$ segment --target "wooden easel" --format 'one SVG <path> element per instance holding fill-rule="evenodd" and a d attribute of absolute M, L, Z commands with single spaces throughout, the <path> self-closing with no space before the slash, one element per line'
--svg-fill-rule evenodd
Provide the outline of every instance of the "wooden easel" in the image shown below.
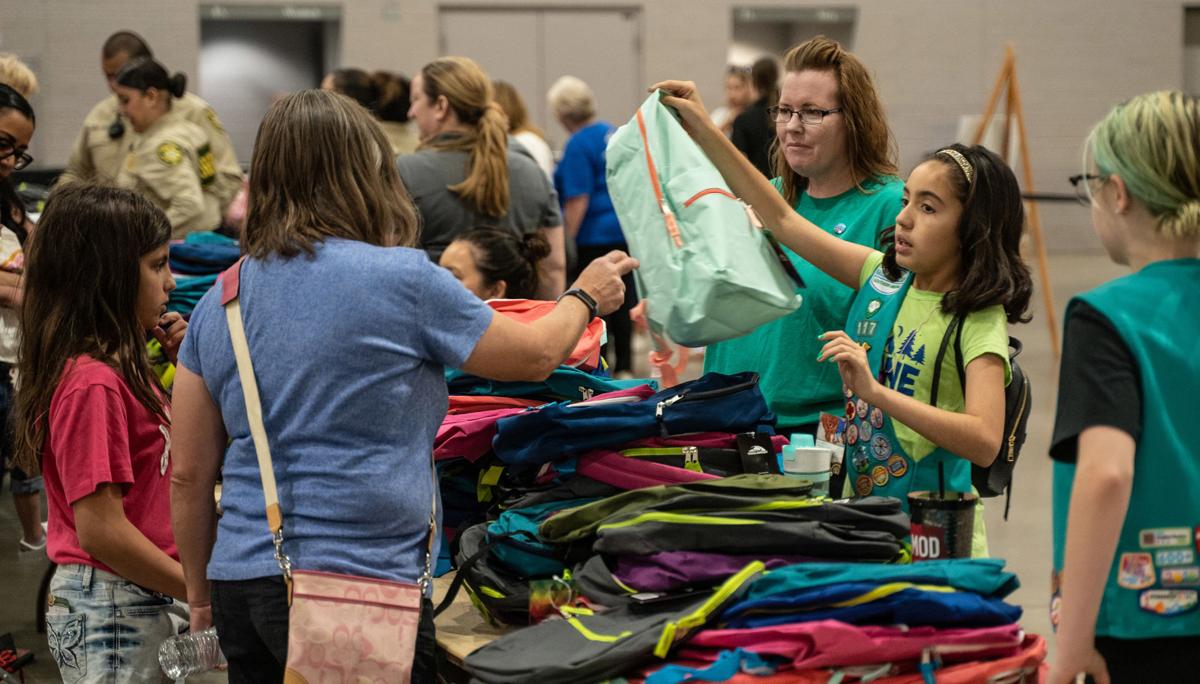
<path fill-rule="evenodd" d="M 980 144 L 996 111 L 1001 95 L 1006 94 L 1002 144 L 998 154 L 1008 163 L 1009 135 L 1012 121 L 1015 117 L 1023 175 L 1024 193 L 1028 195 L 1034 192 L 1032 169 L 1028 151 L 1027 137 L 1017 78 L 1015 52 L 1010 44 L 1006 48 L 1004 61 L 991 94 L 990 99 L 974 136 L 973 144 Z M 1055 363 L 1059 360 L 1060 348 L 1053 294 L 1048 270 L 1046 249 L 1040 222 L 1036 200 L 1028 200 L 1027 205 L 1028 225 L 1036 247 L 1045 311 Z"/>

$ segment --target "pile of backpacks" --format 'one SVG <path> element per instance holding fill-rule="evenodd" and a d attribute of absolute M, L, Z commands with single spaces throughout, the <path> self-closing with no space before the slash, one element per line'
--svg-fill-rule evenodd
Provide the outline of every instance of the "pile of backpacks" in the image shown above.
<path fill-rule="evenodd" d="M 500 383 L 448 370 L 451 409 L 435 441 L 446 530 L 439 571 L 457 570 L 441 611 L 463 590 L 488 622 L 519 627 L 466 657 L 465 667 L 479 682 L 583 682 L 622 679 L 660 684 L 688 681 L 969 682 L 1003 674 L 1005 681 L 1036 681 L 1045 659 L 1045 642 L 1017 625 L 1021 610 L 1003 601 L 1019 584 L 999 560 L 957 560 L 911 563 L 908 517 L 896 499 L 875 497 L 841 500 L 812 496 L 810 482 L 780 473 L 779 453 L 788 440 L 773 434 L 774 421 L 753 374 L 712 374 L 660 391 L 650 382 L 609 379 L 597 352 L 604 339 L 603 323 L 595 321 L 568 362 L 543 383 Z M 526 302 L 492 302 L 499 312 L 531 318 L 546 313 Z"/>

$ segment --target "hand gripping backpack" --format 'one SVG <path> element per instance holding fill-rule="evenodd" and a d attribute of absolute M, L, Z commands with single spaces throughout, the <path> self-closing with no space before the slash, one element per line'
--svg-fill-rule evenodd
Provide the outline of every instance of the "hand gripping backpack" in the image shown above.
<path fill-rule="evenodd" d="M 796 288 L 800 278 L 768 232 L 763 231 L 751 208 L 733 194 L 717 170 L 667 107 L 660 103 L 657 91 L 643 103 L 633 120 L 613 133 L 606 149 L 606 174 L 609 192 L 631 252 L 642 264 L 634 273 L 640 298 L 648 300 L 647 315 L 652 332 L 665 334 L 681 345 L 697 347 L 743 335 L 763 324 L 796 310 L 802 302 Z"/>

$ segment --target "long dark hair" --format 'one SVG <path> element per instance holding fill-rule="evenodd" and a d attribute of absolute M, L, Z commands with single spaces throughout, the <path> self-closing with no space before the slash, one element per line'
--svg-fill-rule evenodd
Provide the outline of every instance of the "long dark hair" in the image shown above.
<path fill-rule="evenodd" d="M 115 84 L 135 89 L 144 92 L 152 87 L 169 93 L 174 98 L 181 98 L 186 92 L 187 76 L 178 72 L 173 75 L 169 75 L 167 69 L 160 63 L 149 57 L 142 57 L 128 61 L 115 76 Z"/>
<path fill-rule="evenodd" d="M 166 244 L 172 231 L 165 214 L 146 199 L 129 190 L 72 183 L 53 192 L 26 249 L 24 302 L 20 312 L 22 335 L 19 359 L 20 383 L 15 400 L 17 462 L 25 472 L 40 473 L 43 448 L 49 433 L 49 407 L 67 363 L 75 357 L 89 356 L 115 368 L 139 402 L 169 425 L 169 418 L 145 349 L 146 333 L 136 315 L 142 256 Z"/>
<path fill-rule="evenodd" d="M 14 232 L 17 236 L 20 243 L 24 244 L 27 237 L 27 231 L 25 226 L 27 218 L 23 203 L 18 195 L 10 177 L 0 180 L 0 224 Z M 7 84 L 0 84 L 0 112 L 9 109 L 17 111 L 29 120 L 30 124 L 36 124 L 34 112 L 31 106 L 24 96 Z"/>
<path fill-rule="evenodd" d="M 485 280 L 485 285 L 489 287 L 500 281 L 506 282 L 505 298 L 533 299 L 539 285 L 538 262 L 550 254 L 550 244 L 537 232 L 519 236 L 511 230 L 488 226 L 479 226 L 456 237 L 455 241 L 465 241 L 472 246 L 477 268 Z"/>
<path fill-rule="evenodd" d="M 997 304 L 1003 306 L 1010 324 L 1030 321 L 1028 309 L 1032 291 L 1032 274 L 1020 254 L 1020 242 L 1024 226 L 1024 208 L 1017 179 L 1007 164 L 991 151 L 979 145 L 967 146 L 957 143 L 941 149 L 924 159 L 946 165 L 954 192 L 964 207 L 958 228 L 962 278 L 957 288 L 944 296 L 941 307 L 945 313 L 965 316 L 972 312 Z M 895 227 L 883 232 L 881 242 L 885 250 L 884 269 L 889 278 L 897 281 L 903 273 L 896 261 Z M 940 150 L 954 150 L 964 158 L 972 169 L 971 181 L 955 159 Z"/>

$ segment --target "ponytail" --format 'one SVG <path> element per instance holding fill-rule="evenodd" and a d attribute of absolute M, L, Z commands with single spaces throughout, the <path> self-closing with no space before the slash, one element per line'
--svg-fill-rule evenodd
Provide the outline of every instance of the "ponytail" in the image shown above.
<path fill-rule="evenodd" d="M 478 226 L 460 235 L 454 241 L 464 241 L 471 245 L 477 268 L 485 281 L 485 286 L 490 287 L 501 281 L 505 282 L 506 286 L 504 297 L 518 299 L 533 299 L 539 286 L 538 262 L 550 255 L 551 248 L 546 239 L 538 232 L 518 236 L 512 230 L 489 226 Z"/>
<path fill-rule="evenodd" d="M 508 119 L 493 99 L 492 85 L 485 72 L 474 61 L 464 57 L 444 57 L 427 64 L 422 70 L 425 94 L 433 102 L 440 96 L 445 96 L 460 122 L 474 130 L 461 137 L 425 146 L 437 149 L 466 150 L 470 158 L 466 180 L 447 188 L 458 195 L 480 215 L 495 218 L 507 215 L 509 207 L 509 178 L 507 158 Z"/>
<path fill-rule="evenodd" d="M 185 74 L 178 72 L 173 75 L 168 75 L 167 69 L 161 64 L 149 57 L 142 57 L 130 61 L 115 75 L 115 84 L 144 92 L 151 88 L 167 92 L 174 98 L 182 98 L 186 91 L 187 79 Z"/>

